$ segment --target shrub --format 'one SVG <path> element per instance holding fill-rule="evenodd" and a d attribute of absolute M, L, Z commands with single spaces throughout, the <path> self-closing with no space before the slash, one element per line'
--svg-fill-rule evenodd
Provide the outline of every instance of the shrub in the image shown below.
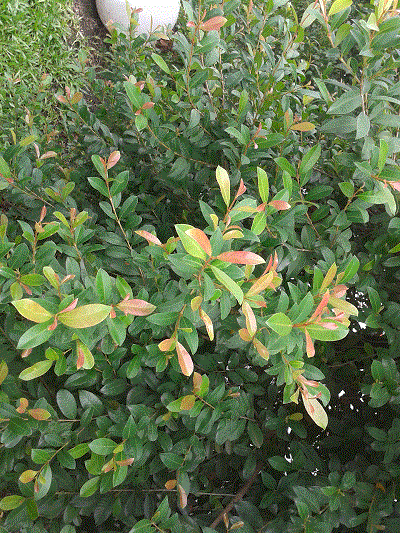
<path fill-rule="evenodd" d="M 139 37 L 131 41 L 116 32 L 109 38 L 117 64 L 99 77 L 89 71 L 93 101 L 69 89 L 56 97 L 63 107 L 64 145 L 47 138 L 25 137 L 4 149 L 0 162 L 1 181 L 8 217 L 1 215 L 1 397 L 2 489 L 3 530 L 136 532 L 230 531 L 313 532 L 398 530 L 398 509 L 395 502 L 398 474 L 398 302 L 396 290 L 399 242 L 397 201 L 400 179 L 397 157 L 399 20 L 394 3 L 382 1 L 365 17 L 344 0 L 309 5 L 300 20 L 285 0 L 242 6 L 230 0 L 221 8 L 210 5 L 195 11 L 184 2 L 189 29 L 175 34 L 172 55 L 160 55 Z M 316 51 L 317 63 L 302 57 L 305 31 L 314 20 L 320 22 L 333 49 Z"/>

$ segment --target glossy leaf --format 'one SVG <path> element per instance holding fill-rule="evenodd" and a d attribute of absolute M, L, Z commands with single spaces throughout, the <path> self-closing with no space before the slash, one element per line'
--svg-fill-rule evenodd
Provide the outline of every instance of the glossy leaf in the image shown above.
<path fill-rule="evenodd" d="M 33 300 L 29 299 L 23 299 L 11 302 L 20 314 L 29 320 L 38 323 L 42 323 L 47 321 L 51 319 L 54 315 L 48 311 L 43 307 L 39 304 Z"/>
<path fill-rule="evenodd" d="M 19 375 L 19 379 L 25 381 L 29 381 L 43 375 L 52 367 L 53 361 L 48 360 L 44 360 L 38 362 L 22 371 Z"/>
<path fill-rule="evenodd" d="M 88 304 L 76 308 L 70 311 L 62 312 L 58 313 L 58 318 L 61 323 L 68 327 L 80 329 L 90 327 L 98 324 L 104 320 L 109 314 L 111 310 L 111 306 L 100 304 Z"/>

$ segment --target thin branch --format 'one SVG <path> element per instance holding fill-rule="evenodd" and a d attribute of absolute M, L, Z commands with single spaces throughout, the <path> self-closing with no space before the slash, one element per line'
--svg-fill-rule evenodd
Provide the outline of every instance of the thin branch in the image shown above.
<path fill-rule="evenodd" d="M 255 470 L 251 476 L 238 492 L 236 494 L 229 503 L 222 511 L 213 522 L 210 526 L 211 529 L 215 529 L 215 528 L 223 518 L 233 507 L 236 503 L 240 501 L 247 492 L 251 486 L 255 481 L 258 475 L 263 468 L 265 464 L 261 461 L 256 464 Z"/>

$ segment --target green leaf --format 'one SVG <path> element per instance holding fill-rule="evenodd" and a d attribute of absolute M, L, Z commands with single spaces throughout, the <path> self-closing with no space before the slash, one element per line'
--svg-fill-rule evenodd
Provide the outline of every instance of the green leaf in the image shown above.
<path fill-rule="evenodd" d="M 97 490 L 99 486 L 100 480 L 100 476 L 95 476 L 84 483 L 80 490 L 80 496 L 83 497 L 88 497 L 94 494 Z"/>
<path fill-rule="evenodd" d="M 9 495 L 11 496 L 6 496 L 1 499 L 0 502 L 0 509 L 7 511 L 14 509 L 22 505 L 26 499 L 26 498 L 20 495 Z"/>
<path fill-rule="evenodd" d="M 261 430 L 257 424 L 253 422 L 249 421 L 247 426 L 247 430 L 250 438 L 253 444 L 258 448 L 262 447 L 263 441 L 263 434 Z"/>
<path fill-rule="evenodd" d="M 176 224 L 175 227 L 179 237 L 180 237 L 183 246 L 188 254 L 194 257 L 205 261 L 207 257 L 206 253 L 196 240 L 186 233 L 186 231 L 191 229 L 195 229 L 194 227 L 186 224 Z"/>
<path fill-rule="evenodd" d="M 355 188 L 354 187 L 353 183 L 347 182 L 342 182 L 338 184 L 338 185 L 342 192 L 347 198 L 351 198 L 353 196 Z"/>
<path fill-rule="evenodd" d="M 62 413 L 66 418 L 71 419 L 75 419 L 77 414 L 77 406 L 76 401 L 72 393 L 65 389 L 62 389 L 57 392 L 56 396 L 56 400 L 59 407 Z"/>
<path fill-rule="evenodd" d="M 19 375 L 19 379 L 27 381 L 34 379 L 43 375 L 52 367 L 53 361 L 48 360 L 44 360 L 38 362 L 22 371 Z"/>
<path fill-rule="evenodd" d="M 54 315 L 48 311 L 35 301 L 30 299 L 22 299 L 11 302 L 20 314 L 29 320 L 38 323 L 42 323 L 46 322 L 51 319 Z"/>
<path fill-rule="evenodd" d="M 129 533 L 154 533 L 154 529 L 149 520 L 148 519 L 144 519 L 139 521 L 130 529 Z"/>
<path fill-rule="evenodd" d="M 154 62 L 159 66 L 161 70 L 168 74 L 170 74 L 170 70 L 167 64 L 163 58 L 160 55 L 153 53 L 152 52 L 151 56 Z"/>
<path fill-rule="evenodd" d="M 282 157 L 278 157 L 274 159 L 276 160 L 275 161 L 280 168 L 284 171 L 288 172 L 288 174 L 292 177 L 296 177 L 296 170 L 294 167 L 286 158 Z"/>
<path fill-rule="evenodd" d="M 324 341 L 335 341 L 343 339 L 348 333 L 348 329 L 342 325 L 338 325 L 338 328 L 333 330 L 324 328 L 318 324 L 309 324 L 306 328 L 312 339 Z"/>
<path fill-rule="evenodd" d="M 218 165 L 216 172 L 216 179 L 220 188 L 221 193 L 224 201 L 227 207 L 229 207 L 230 201 L 230 183 L 229 176 L 226 170 L 219 166 Z"/>
<path fill-rule="evenodd" d="M 106 185 L 103 179 L 96 177 L 89 177 L 87 178 L 91 186 L 99 192 L 104 196 L 108 198 L 109 197 L 109 193 Z"/>
<path fill-rule="evenodd" d="M 164 465 L 170 470 L 175 470 L 179 469 L 182 465 L 184 461 L 183 457 L 175 453 L 169 452 L 167 453 L 162 453 L 160 454 L 160 458 Z"/>
<path fill-rule="evenodd" d="M 215 277 L 237 300 L 239 304 L 242 304 L 244 296 L 243 292 L 239 285 L 223 271 L 216 267 L 211 265 L 211 269 Z"/>
<path fill-rule="evenodd" d="M 106 179 L 106 172 L 105 167 L 99 155 L 93 155 L 92 154 L 91 159 L 95 167 L 103 179 Z"/>
<path fill-rule="evenodd" d="M 283 472 L 287 471 L 291 469 L 291 465 L 290 464 L 285 458 L 278 456 L 273 456 L 268 459 L 268 462 L 273 469 L 279 471 Z"/>
<path fill-rule="evenodd" d="M 88 444 L 91 451 L 97 454 L 98 455 L 107 455 L 113 452 L 117 445 L 114 441 L 108 438 L 99 438 L 94 440 Z"/>
<path fill-rule="evenodd" d="M 86 443 L 81 443 L 68 450 L 68 453 L 75 459 L 77 459 L 88 453 L 90 449 L 88 444 Z"/>
<path fill-rule="evenodd" d="M 268 326 L 281 336 L 287 336 L 291 331 L 293 325 L 289 317 L 282 313 L 276 313 L 269 318 L 266 322 Z"/>
<path fill-rule="evenodd" d="M 300 176 L 304 175 L 311 171 L 314 166 L 320 157 L 321 153 L 321 146 L 322 145 L 318 144 L 309 150 L 304 155 L 300 164 L 299 171 Z"/>
<path fill-rule="evenodd" d="M 370 130 L 370 120 L 368 116 L 363 112 L 362 112 L 358 115 L 357 119 L 356 130 L 356 139 L 365 138 L 368 134 Z"/>
<path fill-rule="evenodd" d="M 345 114 L 349 114 L 362 105 L 362 98 L 359 92 L 348 91 L 332 103 L 328 111 L 329 114 L 339 114 L 343 115 Z"/>
<path fill-rule="evenodd" d="M 258 188 L 260 195 L 261 198 L 264 203 L 268 203 L 269 193 L 269 182 L 267 173 L 262 169 L 258 167 L 257 168 L 258 184 Z"/>
<path fill-rule="evenodd" d="M 125 190 L 128 184 L 129 180 L 129 170 L 128 170 L 121 172 L 114 178 L 110 191 L 111 196 L 114 196 L 120 193 Z"/>

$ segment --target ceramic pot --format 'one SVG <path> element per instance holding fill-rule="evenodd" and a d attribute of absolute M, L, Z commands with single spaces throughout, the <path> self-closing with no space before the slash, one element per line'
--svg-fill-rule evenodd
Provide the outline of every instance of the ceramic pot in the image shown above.
<path fill-rule="evenodd" d="M 163 27 L 175 25 L 177 20 L 180 8 L 180 0 L 127 0 L 133 9 L 142 8 L 142 10 L 138 15 L 138 19 L 139 23 L 136 29 L 136 34 L 148 34 Z M 127 12 L 125 0 L 96 0 L 96 5 L 99 16 L 105 26 L 110 21 L 118 24 L 127 32 L 129 28 L 130 21 Z"/>

